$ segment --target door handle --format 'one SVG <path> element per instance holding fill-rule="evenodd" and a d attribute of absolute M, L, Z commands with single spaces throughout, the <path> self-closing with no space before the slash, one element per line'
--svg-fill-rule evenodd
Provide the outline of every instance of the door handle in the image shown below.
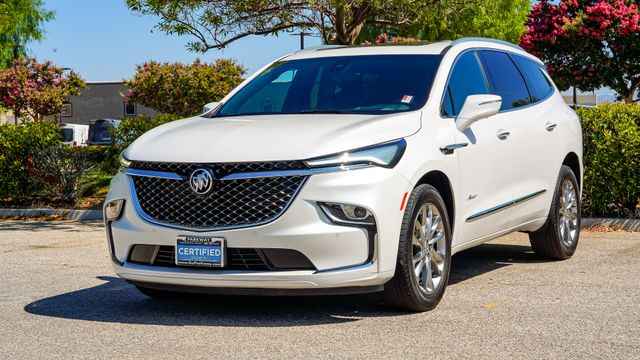
<path fill-rule="evenodd" d="M 500 129 L 497 133 L 497 137 L 501 140 L 505 140 L 509 137 L 510 133 L 508 130 Z"/>
<path fill-rule="evenodd" d="M 448 155 L 453 154 L 453 152 L 457 149 L 459 149 L 468 146 L 468 143 L 456 143 L 454 144 L 447 145 L 445 146 L 440 148 L 440 150 L 443 154 Z"/>
<path fill-rule="evenodd" d="M 545 125 L 545 129 L 550 132 L 551 131 L 553 131 L 557 126 L 557 124 L 555 123 L 547 122 Z"/>

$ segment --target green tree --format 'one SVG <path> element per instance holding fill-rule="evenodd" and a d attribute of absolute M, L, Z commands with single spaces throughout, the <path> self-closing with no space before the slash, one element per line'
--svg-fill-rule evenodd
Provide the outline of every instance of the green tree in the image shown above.
<path fill-rule="evenodd" d="M 372 42 L 381 34 L 387 34 L 393 38 L 405 38 L 426 41 L 451 40 L 468 36 L 495 38 L 517 43 L 525 29 L 525 22 L 530 9 L 530 0 L 479 0 L 471 1 L 443 0 L 435 5 L 424 9 L 420 14 L 418 20 L 412 25 L 408 27 L 388 26 L 367 26 L 366 30 L 361 34 L 360 41 Z"/>
<path fill-rule="evenodd" d="M 219 100 L 223 97 L 242 81 L 245 69 L 231 60 L 220 59 L 210 65 L 197 60 L 192 64 L 148 62 L 138 67 L 136 73 L 132 79 L 125 83 L 130 88 L 127 97 L 128 101 L 132 101 L 157 110 L 163 113 L 185 116 L 190 116 L 198 113 L 204 104 Z"/>
<path fill-rule="evenodd" d="M 169 34 L 194 36 L 195 40 L 189 43 L 188 47 L 192 50 L 204 52 L 210 49 L 220 49 L 237 40 L 250 35 L 276 35 L 286 30 L 303 29 L 312 29 L 321 34 L 325 43 L 343 44 L 348 45 L 356 43 L 364 25 L 408 27 L 416 24 L 425 10 L 441 2 L 443 0 L 310 0 L 306 1 L 258 0 L 127 0 L 128 7 L 135 12 L 160 17 L 157 27 L 162 31 Z"/>
<path fill-rule="evenodd" d="M 29 42 L 42 39 L 44 31 L 42 27 L 44 23 L 53 19 L 55 13 L 43 9 L 43 0 L 1 0 L 0 5 L 0 68 L 9 67 L 17 58 L 26 56 L 26 46 Z"/>

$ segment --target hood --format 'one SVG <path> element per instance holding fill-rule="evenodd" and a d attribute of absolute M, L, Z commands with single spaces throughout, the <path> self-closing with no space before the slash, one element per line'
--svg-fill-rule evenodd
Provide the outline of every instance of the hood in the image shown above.
<path fill-rule="evenodd" d="M 421 125 L 421 111 L 381 115 L 310 114 L 292 115 L 271 115 L 210 118 L 197 117 L 171 122 L 158 127 L 144 134 L 128 147 L 124 156 L 131 160 L 171 162 L 244 162 L 290 160 L 301 160 L 371 145 L 409 136 L 418 131 Z"/>

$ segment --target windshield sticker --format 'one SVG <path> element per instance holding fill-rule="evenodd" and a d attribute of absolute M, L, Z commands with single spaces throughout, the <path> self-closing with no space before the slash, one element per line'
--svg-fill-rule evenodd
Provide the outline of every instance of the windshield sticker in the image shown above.
<path fill-rule="evenodd" d="M 411 103 L 414 97 L 410 95 L 404 95 L 401 100 L 401 102 L 407 104 Z"/>

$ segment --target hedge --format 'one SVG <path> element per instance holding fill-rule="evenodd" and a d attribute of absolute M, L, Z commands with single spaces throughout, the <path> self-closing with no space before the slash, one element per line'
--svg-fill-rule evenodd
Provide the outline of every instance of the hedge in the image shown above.
<path fill-rule="evenodd" d="M 640 218 L 640 105 L 634 104 L 608 104 L 590 108 L 584 108 L 577 110 L 582 122 L 584 149 L 584 174 L 583 214 L 587 216 L 628 217 Z"/>
<path fill-rule="evenodd" d="M 61 142 L 57 126 L 50 123 L 27 123 L 22 125 L 0 125 L 0 200 L 8 198 L 13 199 L 30 196 L 41 191 L 43 186 L 38 180 L 29 175 L 34 153 Z"/>

